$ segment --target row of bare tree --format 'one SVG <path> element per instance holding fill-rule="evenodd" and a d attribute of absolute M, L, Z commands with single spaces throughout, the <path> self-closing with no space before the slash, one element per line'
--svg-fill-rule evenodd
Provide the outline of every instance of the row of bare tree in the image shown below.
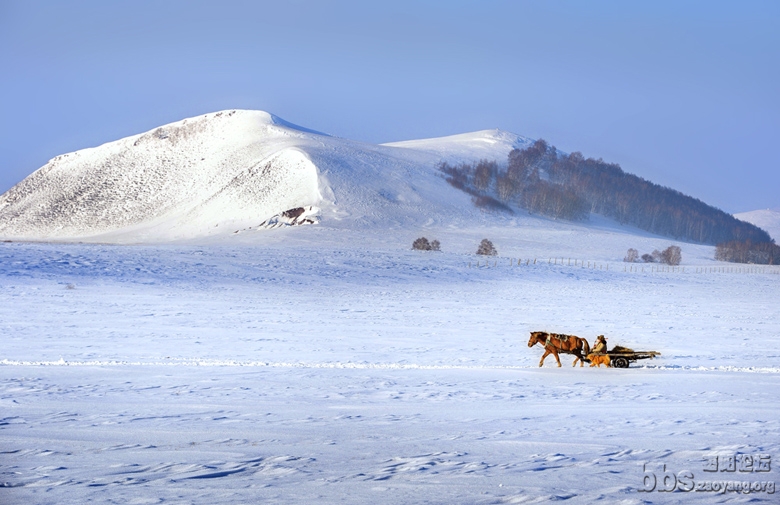
<path fill-rule="evenodd" d="M 412 247 L 413 250 L 431 251 L 440 251 L 440 242 L 437 240 L 428 241 L 427 237 L 420 237 L 413 242 Z M 479 255 L 496 256 L 498 253 L 495 247 L 491 241 L 487 239 L 483 239 L 480 244 L 475 254 Z"/>
<path fill-rule="evenodd" d="M 633 248 L 629 248 L 624 259 L 625 262 L 637 262 L 641 260 L 646 263 L 662 263 L 674 266 L 676 266 L 680 264 L 682 260 L 681 251 L 681 247 L 672 245 L 662 251 L 655 250 L 649 254 L 643 254 L 640 258 L 638 251 Z"/>
<path fill-rule="evenodd" d="M 730 241 L 716 245 L 715 260 L 739 263 L 746 263 L 775 265 L 780 264 L 780 247 L 774 243 L 770 242 L 764 242 L 756 243 L 749 241 Z"/>

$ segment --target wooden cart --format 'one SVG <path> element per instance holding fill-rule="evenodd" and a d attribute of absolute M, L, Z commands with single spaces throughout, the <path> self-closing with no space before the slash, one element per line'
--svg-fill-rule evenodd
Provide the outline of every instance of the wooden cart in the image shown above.
<path fill-rule="evenodd" d="M 610 358 L 611 366 L 617 368 L 628 368 L 630 363 L 645 359 L 652 359 L 662 354 L 660 352 L 652 351 L 633 351 L 627 352 L 623 351 L 617 352 L 613 351 L 609 351 L 606 353 Z"/>

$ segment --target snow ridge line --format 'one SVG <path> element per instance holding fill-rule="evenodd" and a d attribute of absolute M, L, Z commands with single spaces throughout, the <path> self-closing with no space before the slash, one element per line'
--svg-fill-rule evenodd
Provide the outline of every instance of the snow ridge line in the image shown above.
<path fill-rule="evenodd" d="M 86 360 L 82 361 L 67 361 L 61 358 L 55 361 L 35 360 L 14 360 L 4 359 L 0 360 L 0 366 L 72 366 L 79 367 L 102 366 L 170 366 L 193 367 L 252 367 L 275 368 L 366 369 L 402 370 L 536 370 L 538 366 L 486 365 L 433 365 L 398 363 L 314 362 L 278 362 L 202 359 L 173 359 L 165 361 Z M 637 369 L 672 371 L 717 372 L 780 373 L 780 367 L 694 366 L 664 365 L 647 365 L 631 367 Z"/>
<path fill-rule="evenodd" d="M 193 367 L 197 366 L 212 367 L 255 367 L 278 368 L 312 368 L 335 369 L 400 369 L 443 370 L 472 369 L 523 369 L 532 368 L 527 366 L 485 365 L 431 365 L 396 363 L 367 363 L 345 362 L 273 362 L 205 359 L 184 359 L 165 361 L 137 361 L 105 360 L 67 361 L 61 358 L 57 361 L 19 360 L 0 359 L 0 366 L 176 366 Z"/>

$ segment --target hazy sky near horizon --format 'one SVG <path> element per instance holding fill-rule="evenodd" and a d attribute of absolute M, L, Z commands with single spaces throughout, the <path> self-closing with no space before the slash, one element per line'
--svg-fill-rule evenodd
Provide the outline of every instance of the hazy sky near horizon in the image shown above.
<path fill-rule="evenodd" d="M 643 2 L 601 1 L 400 1 L 382 2 L 290 0 L 285 2 L 219 1 L 56 2 L 0 0 L 0 193 L 5 191 L 58 154 L 101 144 L 191 116 L 229 108 L 262 109 L 297 124 L 342 137 L 374 143 L 440 136 L 492 128 L 544 139 L 560 149 L 621 164 L 624 170 L 673 188 L 733 213 L 765 208 L 780 208 L 780 169 L 775 143 L 780 133 L 780 1 L 665 1 Z"/>

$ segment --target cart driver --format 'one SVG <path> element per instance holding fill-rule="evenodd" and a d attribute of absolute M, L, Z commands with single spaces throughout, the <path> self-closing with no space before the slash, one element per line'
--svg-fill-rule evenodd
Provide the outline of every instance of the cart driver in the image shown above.
<path fill-rule="evenodd" d="M 601 354 L 605 354 L 607 351 L 607 344 L 606 339 L 603 335 L 599 335 L 591 351 L 592 353 Z"/>

